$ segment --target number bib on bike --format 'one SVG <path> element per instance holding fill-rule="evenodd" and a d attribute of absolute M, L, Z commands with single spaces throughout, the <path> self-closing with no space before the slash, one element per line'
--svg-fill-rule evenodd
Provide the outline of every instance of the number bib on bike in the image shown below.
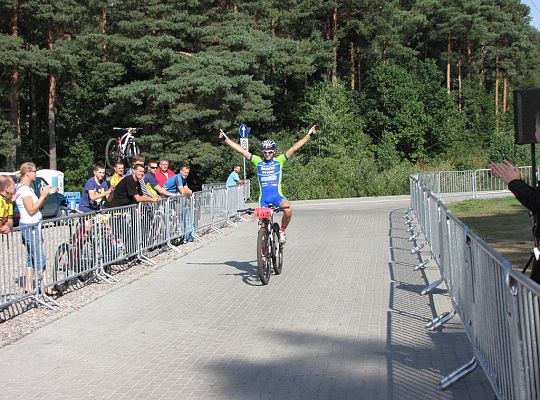
<path fill-rule="evenodd" d="M 260 207 L 268 207 L 269 204 L 279 205 L 285 198 L 282 193 L 281 185 L 283 165 L 287 159 L 284 154 L 274 158 L 270 161 L 263 160 L 261 157 L 252 154 L 250 161 L 254 164 L 257 169 L 257 174 L 260 187 L 260 194 L 259 201 Z"/>

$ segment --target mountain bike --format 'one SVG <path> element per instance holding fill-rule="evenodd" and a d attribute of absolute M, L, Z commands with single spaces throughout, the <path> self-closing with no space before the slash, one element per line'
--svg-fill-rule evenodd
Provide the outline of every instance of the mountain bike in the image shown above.
<path fill-rule="evenodd" d="M 83 217 L 75 220 L 66 220 L 69 231 L 69 241 L 59 245 L 56 251 L 54 259 L 53 280 L 57 282 L 56 289 L 60 291 L 64 291 L 78 280 L 84 283 L 93 277 L 93 271 L 99 262 L 109 262 L 115 258 L 123 246 L 119 241 L 112 238 L 109 223 L 110 216 L 105 214 L 95 214 L 87 218 Z"/>
<path fill-rule="evenodd" d="M 240 212 L 245 212 L 253 215 L 253 217 L 259 219 L 259 227 L 257 241 L 257 268 L 260 280 L 264 286 L 269 283 L 272 267 L 276 275 L 281 275 L 283 263 L 283 254 L 284 244 L 280 244 L 278 239 L 280 228 L 279 224 L 273 220 L 273 216 L 288 207 L 278 207 L 272 205 L 268 208 L 250 208 L 237 211 Z"/>
<path fill-rule="evenodd" d="M 121 161 L 130 163 L 133 156 L 138 155 L 140 151 L 135 141 L 134 134 L 138 131 L 142 130 L 142 128 L 138 128 L 132 127 L 126 128 L 114 127 L 113 130 L 126 132 L 120 137 L 109 139 L 106 145 L 105 154 L 106 163 L 109 168 L 114 168 L 114 163 Z"/>

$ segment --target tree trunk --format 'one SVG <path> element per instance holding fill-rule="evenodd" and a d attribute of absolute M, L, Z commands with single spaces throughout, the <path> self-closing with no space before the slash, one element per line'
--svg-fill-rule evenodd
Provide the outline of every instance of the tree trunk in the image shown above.
<path fill-rule="evenodd" d="M 57 78 L 52 72 L 49 76 L 48 105 L 48 127 L 49 149 L 49 168 L 56 170 L 57 168 L 56 139 L 55 125 L 56 121 L 56 112 L 57 114 L 56 104 Z M 49 29 L 48 36 L 48 48 L 52 50 L 54 43 L 54 35 L 52 29 Z"/>
<path fill-rule="evenodd" d="M 471 76 L 471 72 L 472 68 L 471 69 L 472 59 L 472 50 L 471 45 L 468 45 L 467 48 L 467 76 L 470 80 Z"/>
<path fill-rule="evenodd" d="M 450 33 L 448 34 L 447 51 L 447 93 L 450 94 L 451 92 L 451 63 L 452 45 L 451 40 Z"/>
<path fill-rule="evenodd" d="M 461 111 L 462 109 L 462 83 L 461 58 L 459 58 L 458 63 L 458 110 Z"/>
<path fill-rule="evenodd" d="M 338 44 L 337 35 L 338 27 L 337 29 L 338 23 L 337 6 L 333 8 L 332 21 L 332 37 L 333 45 L 332 50 L 333 54 L 332 67 L 332 79 L 331 79 L 334 84 L 337 83 L 337 71 L 338 49 Z"/>
<path fill-rule="evenodd" d="M 16 168 L 17 152 L 17 148 L 20 143 L 21 137 L 20 109 L 19 106 L 19 77 L 18 66 L 14 64 L 10 77 L 10 91 L 9 95 L 10 111 L 10 120 L 13 130 L 12 136 L 13 142 L 10 146 L 11 148 L 10 154 L 6 158 L 6 164 L 5 166 L 7 171 L 14 171 Z M 18 37 L 18 26 L 19 4 L 19 0 L 13 0 L 13 7 L 11 19 L 11 36 Z"/>
<path fill-rule="evenodd" d="M 30 129 L 32 145 L 32 154 L 37 155 L 39 154 L 40 142 L 39 116 L 38 113 L 39 105 L 38 107 L 36 80 L 34 73 L 30 72 L 30 96 L 31 104 L 30 125 Z"/>
<path fill-rule="evenodd" d="M 503 94 L 503 113 L 506 113 L 507 111 L 508 90 L 508 77 L 506 76 L 504 77 Z"/>
<path fill-rule="evenodd" d="M 495 91 L 495 108 L 496 128 L 498 128 L 499 124 L 498 111 L 499 113 L 499 64 L 498 66 L 499 61 L 499 57 L 497 54 L 496 59 L 496 70 Z"/>
<path fill-rule="evenodd" d="M 350 45 L 350 52 L 351 74 L 351 82 L 350 86 L 352 91 L 356 90 L 356 79 L 357 73 L 356 66 L 356 48 L 355 44 L 353 40 L 351 40 Z"/>

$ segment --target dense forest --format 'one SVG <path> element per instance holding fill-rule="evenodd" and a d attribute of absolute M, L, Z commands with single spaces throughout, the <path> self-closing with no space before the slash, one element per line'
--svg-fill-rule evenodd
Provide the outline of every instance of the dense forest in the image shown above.
<path fill-rule="evenodd" d="M 540 86 L 540 33 L 530 25 L 529 8 L 516 0 L 114 0 L 0 0 L 0 165 L 5 170 L 15 170 L 22 161 L 31 160 L 43 168 L 64 170 L 68 189 L 81 190 L 89 165 L 104 158 L 105 143 L 116 135 L 112 127 L 143 127 L 137 138 L 147 158 L 167 157 L 175 167 L 185 162 L 192 165 L 191 186 L 223 180 L 240 157 L 217 141 L 219 127 L 236 135 L 241 122 L 250 126 L 250 149 L 257 149 L 261 139 L 274 138 L 283 152 L 316 122 L 320 133 L 286 167 L 284 179 L 285 191 L 292 198 L 344 197 L 407 193 L 409 173 L 419 170 L 481 168 L 504 157 L 528 164 L 528 148 L 513 145 L 513 89 Z"/>

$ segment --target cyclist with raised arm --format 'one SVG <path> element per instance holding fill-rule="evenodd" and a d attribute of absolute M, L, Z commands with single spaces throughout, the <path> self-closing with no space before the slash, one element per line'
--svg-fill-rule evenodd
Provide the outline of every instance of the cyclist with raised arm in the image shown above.
<path fill-rule="evenodd" d="M 240 145 L 228 138 L 224 131 L 220 129 L 219 138 L 226 142 L 233 149 L 255 165 L 257 173 L 260 188 L 259 207 L 267 207 L 271 204 L 283 208 L 283 214 L 279 236 L 279 243 L 283 244 L 287 241 L 285 231 L 291 220 L 292 214 L 292 209 L 289 201 L 284 196 L 281 189 L 283 164 L 289 159 L 302 147 L 311 139 L 316 132 L 316 125 L 313 125 L 305 136 L 288 149 L 285 153 L 275 157 L 277 146 L 273 140 L 264 140 L 261 144 L 262 158 L 249 152 L 248 150 L 243 149 Z"/>

